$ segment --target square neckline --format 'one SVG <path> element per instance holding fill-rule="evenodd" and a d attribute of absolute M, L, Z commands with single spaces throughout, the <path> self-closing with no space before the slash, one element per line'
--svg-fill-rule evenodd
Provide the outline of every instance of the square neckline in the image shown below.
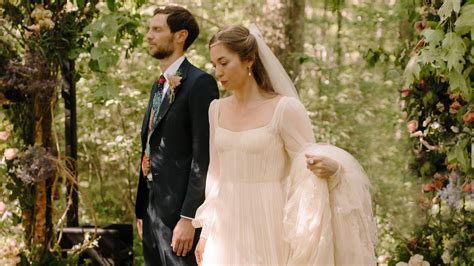
<path fill-rule="evenodd" d="M 220 100 L 217 101 L 217 106 L 216 123 L 216 127 L 232 133 L 243 133 L 257 130 L 266 128 L 271 126 L 276 118 L 278 109 L 286 96 L 281 96 L 281 97 L 278 101 L 273 111 L 272 117 L 271 118 L 268 123 L 264 125 L 259 127 L 253 128 L 237 131 L 231 130 L 220 126 L 219 118 L 220 110 Z"/>

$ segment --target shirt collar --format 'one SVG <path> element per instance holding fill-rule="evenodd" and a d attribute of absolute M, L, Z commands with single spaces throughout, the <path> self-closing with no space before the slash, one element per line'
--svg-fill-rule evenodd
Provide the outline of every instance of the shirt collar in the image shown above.
<path fill-rule="evenodd" d="M 167 68 L 163 74 L 163 75 L 168 82 L 168 76 L 170 76 L 175 75 L 181 65 L 184 61 L 185 60 L 185 56 L 184 55 L 180 57 L 175 61 Z"/>

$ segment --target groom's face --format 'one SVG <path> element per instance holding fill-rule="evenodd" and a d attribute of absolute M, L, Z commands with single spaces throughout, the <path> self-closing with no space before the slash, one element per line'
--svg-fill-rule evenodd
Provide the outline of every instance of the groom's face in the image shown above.
<path fill-rule="evenodd" d="M 146 39 L 148 43 L 149 47 L 149 54 L 154 57 L 158 59 L 164 59 L 172 55 L 175 50 L 174 41 L 174 33 L 172 33 L 167 23 L 167 19 L 168 15 L 164 14 L 156 14 L 150 21 L 149 26 L 149 30 L 146 35 Z"/>

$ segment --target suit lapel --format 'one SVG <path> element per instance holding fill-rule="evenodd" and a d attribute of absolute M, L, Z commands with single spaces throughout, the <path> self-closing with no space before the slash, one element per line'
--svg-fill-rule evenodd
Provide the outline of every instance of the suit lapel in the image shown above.
<path fill-rule="evenodd" d="M 171 89 L 170 87 L 163 98 L 159 111 L 157 115 L 158 117 L 158 121 L 156 124 L 155 128 L 153 128 L 153 133 L 156 127 L 160 124 L 162 120 L 166 115 L 172 105 L 176 99 L 182 88 L 187 76 L 190 64 L 188 60 L 186 58 L 180 66 L 178 70 L 182 73 L 181 77 L 182 77 L 180 85 L 173 89 L 176 91 L 176 92 L 174 101 L 170 103 L 170 99 Z"/>
<path fill-rule="evenodd" d="M 141 134 L 142 140 L 142 144 L 145 144 L 146 142 L 148 131 L 149 119 L 150 119 L 152 104 L 152 97 L 153 93 L 150 92 L 150 97 L 149 101 L 145 115 L 142 125 Z M 156 81 L 152 86 L 152 90 L 155 85 Z"/>

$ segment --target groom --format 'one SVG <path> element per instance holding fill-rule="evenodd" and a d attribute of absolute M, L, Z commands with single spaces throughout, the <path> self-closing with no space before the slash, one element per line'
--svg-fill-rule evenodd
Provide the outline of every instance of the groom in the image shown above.
<path fill-rule="evenodd" d="M 149 30 L 146 36 L 150 55 L 158 59 L 162 75 L 153 85 L 149 103 L 145 115 L 141 131 L 142 155 L 136 204 L 137 227 L 142 238 L 145 265 L 195 265 L 194 249 L 200 234 L 194 229 L 191 223 L 197 209 L 204 200 L 205 181 L 209 160 L 209 138 L 208 109 L 210 102 L 218 97 L 217 84 L 212 76 L 195 67 L 184 57 L 184 53 L 197 37 L 199 33 L 199 27 L 193 15 L 186 9 L 175 5 L 156 9 L 149 25 Z"/>

